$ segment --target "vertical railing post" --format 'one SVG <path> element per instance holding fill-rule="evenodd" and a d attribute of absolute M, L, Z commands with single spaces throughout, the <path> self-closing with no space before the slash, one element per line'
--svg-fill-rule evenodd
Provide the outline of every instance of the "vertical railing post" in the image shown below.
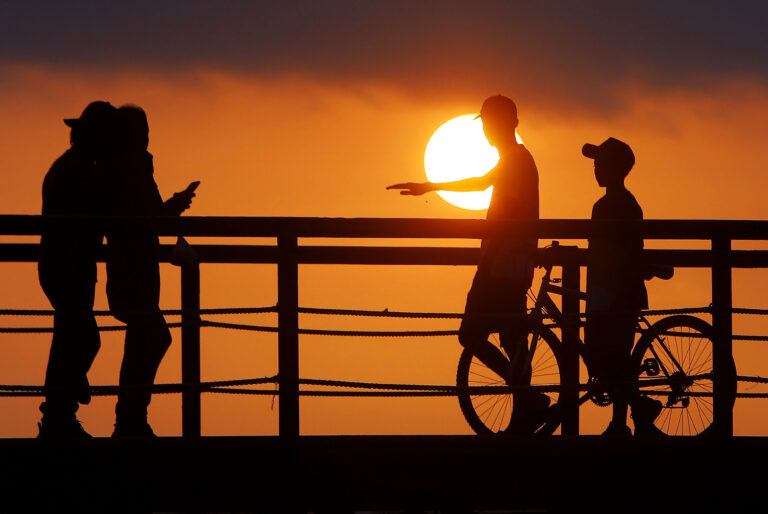
<path fill-rule="evenodd" d="M 735 371 L 731 364 L 732 358 L 732 272 L 730 260 L 731 240 L 727 238 L 714 238 L 712 242 L 713 261 L 712 272 L 712 316 L 714 336 L 713 361 L 714 384 L 713 413 L 713 429 L 716 435 L 722 437 L 729 437 L 733 435 L 733 416 L 732 405 L 729 400 L 730 392 L 728 388 Z"/>
<path fill-rule="evenodd" d="M 200 272 L 198 263 L 186 263 L 181 266 L 182 347 L 181 351 L 182 371 L 182 382 L 189 387 L 182 391 L 182 436 L 187 437 L 197 437 L 201 435 L 201 393 L 199 388 L 201 371 L 200 356 Z"/>
<path fill-rule="evenodd" d="M 562 384 L 567 387 L 561 393 L 560 400 L 563 406 L 563 413 L 561 429 L 563 435 L 579 435 L 579 407 L 578 402 L 579 392 L 577 388 L 579 384 L 579 361 L 580 301 L 577 294 L 564 294 L 562 298 L 562 310 L 564 322 L 562 327 L 563 349 L 563 358 L 560 372 Z M 576 291 L 580 290 L 580 267 L 577 261 L 577 248 L 565 249 L 563 256 L 567 259 L 563 266 L 562 284 L 564 288 Z"/>
<path fill-rule="evenodd" d="M 296 235 L 280 235 L 278 239 L 278 323 L 279 327 L 278 338 L 279 419 L 279 436 L 295 437 L 299 436 L 299 358 L 298 335 L 298 262 L 297 258 L 298 242 Z"/>

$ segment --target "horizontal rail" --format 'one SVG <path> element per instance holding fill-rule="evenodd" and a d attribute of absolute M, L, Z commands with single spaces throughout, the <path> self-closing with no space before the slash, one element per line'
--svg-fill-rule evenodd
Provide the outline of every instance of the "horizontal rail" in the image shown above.
<path fill-rule="evenodd" d="M 313 218 L 291 217 L 148 217 L 105 218 L 83 217 L 45 217 L 37 215 L 0 215 L 0 235 L 40 235 L 43 231 L 88 226 L 99 227 L 149 224 L 162 236 L 245 237 L 275 237 L 288 234 L 299 237 L 356 238 L 446 238 L 475 239 L 497 235 L 534 235 L 541 238 L 583 239 L 596 236 L 625 235 L 638 235 L 650 239 L 693 239 L 706 240 L 716 238 L 751 240 L 768 240 L 768 221 L 738 220 L 630 220 L 620 221 L 548 219 L 531 222 L 500 223 L 476 219 L 384 218 Z"/>
<path fill-rule="evenodd" d="M 299 246 L 297 250 L 298 264 L 400 265 L 476 265 L 480 258 L 480 248 L 434 247 L 410 247 L 312 246 Z M 201 263 L 227 263 L 276 264 L 281 261 L 277 246 L 259 245 L 226 245 L 194 244 L 194 248 Z M 675 267 L 698 268 L 711 267 L 714 260 L 712 250 L 670 250 L 648 249 L 643 252 L 646 262 L 656 264 L 667 264 Z M 0 262 L 37 262 L 39 254 L 39 245 L 32 243 L 1 243 L 0 248 Z M 768 250 L 731 250 L 728 264 L 733 268 L 768 268 Z M 585 248 L 571 254 L 563 253 L 556 258 L 556 264 L 571 264 L 583 266 L 588 265 L 588 253 Z M 170 262 L 173 245 L 161 245 L 160 262 Z M 104 261 L 103 248 L 98 258 L 100 262 Z"/>

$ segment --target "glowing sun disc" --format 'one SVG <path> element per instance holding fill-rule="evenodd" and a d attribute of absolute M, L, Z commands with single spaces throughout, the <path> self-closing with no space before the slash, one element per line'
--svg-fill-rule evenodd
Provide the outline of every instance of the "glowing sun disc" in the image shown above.
<path fill-rule="evenodd" d="M 485 175 L 497 164 L 499 157 L 497 150 L 489 144 L 483 132 L 481 119 L 474 119 L 477 114 L 467 114 L 451 119 L 439 127 L 430 138 L 425 151 L 424 163 L 427 179 L 431 182 L 447 182 Z M 473 210 L 487 209 L 490 203 L 493 186 L 484 191 L 474 192 L 437 191 L 441 198 L 458 207 Z M 517 142 L 522 143 L 518 135 Z"/>

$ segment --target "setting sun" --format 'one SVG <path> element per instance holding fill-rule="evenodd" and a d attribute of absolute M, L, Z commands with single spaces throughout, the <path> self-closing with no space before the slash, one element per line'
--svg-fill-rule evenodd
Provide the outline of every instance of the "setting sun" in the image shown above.
<path fill-rule="evenodd" d="M 497 150 L 489 144 L 483 132 L 481 119 L 474 119 L 477 114 L 467 114 L 451 119 L 439 127 L 434 133 L 427 144 L 424 161 L 427 179 L 431 182 L 445 182 L 481 176 L 493 169 L 499 158 Z M 487 209 L 490 203 L 493 186 L 482 192 L 459 192 L 437 191 L 441 198 L 458 207 L 473 210 Z M 517 142 L 522 143 L 518 135 Z"/>

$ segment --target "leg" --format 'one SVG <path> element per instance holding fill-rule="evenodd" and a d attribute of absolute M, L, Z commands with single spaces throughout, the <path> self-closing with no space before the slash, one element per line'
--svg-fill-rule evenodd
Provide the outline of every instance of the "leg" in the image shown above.
<path fill-rule="evenodd" d="M 488 329 L 483 327 L 483 323 L 475 318 L 465 317 L 461 324 L 459 331 L 459 341 L 462 346 L 469 349 L 482 363 L 501 377 L 506 377 L 509 369 L 509 361 L 498 348 L 487 340 L 489 333 Z"/>
<path fill-rule="evenodd" d="M 147 409 L 151 401 L 151 389 L 159 366 L 171 342 L 171 336 L 166 323 L 156 305 L 153 311 L 129 318 L 127 327 L 124 354 L 120 372 L 120 390 L 116 407 L 116 434 L 125 435 L 147 435 Z"/>
<path fill-rule="evenodd" d="M 509 361 L 497 347 L 488 341 L 488 337 L 494 327 L 500 324 L 500 318 L 506 315 L 503 307 L 497 300 L 498 280 L 494 281 L 489 275 L 478 268 L 467 296 L 463 318 L 459 330 L 458 338 L 461 345 L 469 350 L 485 365 L 501 377 L 508 375 Z"/>
<path fill-rule="evenodd" d="M 585 329 L 586 343 L 589 353 L 590 373 L 598 378 L 610 395 L 612 402 L 612 419 L 605 433 L 613 435 L 630 435 L 627 423 L 628 406 L 634 392 L 637 388 L 637 378 L 632 371 L 631 358 L 631 351 L 634 341 L 637 314 L 599 312 L 588 317 Z"/>
<path fill-rule="evenodd" d="M 90 393 L 87 374 L 100 346 L 100 338 L 98 328 L 92 310 L 94 294 L 92 287 L 85 289 L 69 290 L 67 295 L 59 295 L 54 305 L 54 330 L 45 379 L 45 401 L 40 407 L 43 417 L 41 425 L 41 435 L 70 435 L 77 436 L 86 435 L 77 421 L 75 414 L 78 409 L 78 403 L 86 404 L 90 402 Z"/>

